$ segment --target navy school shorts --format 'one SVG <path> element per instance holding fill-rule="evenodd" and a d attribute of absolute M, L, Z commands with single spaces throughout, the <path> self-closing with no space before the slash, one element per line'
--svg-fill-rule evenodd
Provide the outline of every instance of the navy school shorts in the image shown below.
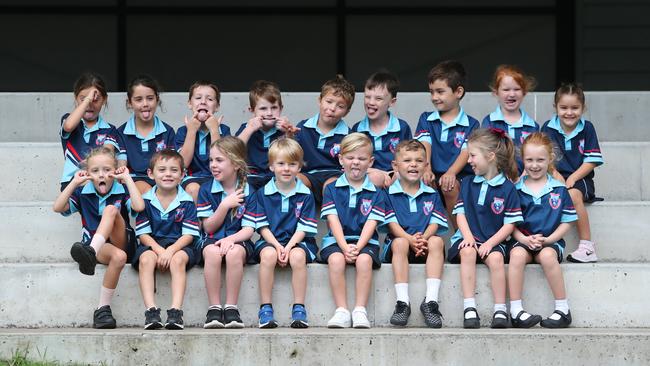
<path fill-rule="evenodd" d="M 188 255 L 188 262 L 186 266 L 186 270 L 188 270 L 194 266 L 198 261 L 199 257 L 196 253 L 196 251 L 192 244 L 190 244 L 181 249 L 183 251 Z M 139 270 L 139 258 L 145 251 L 152 250 L 151 247 L 139 244 L 135 251 L 135 254 L 132 261 L 132 266 L 135 270 Z M 166 248 L 171 245 L 175 242 L 175 240 L 165 239 L 159 239 L 154 237 L 155 241 L 164 248 Z"/>
<path fill-rule="evenodd" d="M 303 250 L 306 255 L 306 263 L 312 263 L 316 260 L 316 256 L 318 252 L 318 248 L 313 240 L 307 240 L 297 244 L 294 248 L 299 248 Z M 255 243 L 254 255 L 253 255 L 255 263 L 261 263 L 260 254 L 263 249 L 267 247 L 273 247 L 273 245 L 263 240 L 260 240 Z"/>
<path fill-rule="evenodd" d="M 360 254 L 367 254 L 372 258 L 373 264 L 372 269 L 379 269 L 381 266 L 381 262 L 379 257 L 380 249 L 378 245 L 368 244 L 360 250 Z M 335 243 L 322 249 L 320 253 L 321 260 L 320 258 L 321 263 L 327 264 L 329 256 L 335 253 L 343 253 L 340 247 Z"/>

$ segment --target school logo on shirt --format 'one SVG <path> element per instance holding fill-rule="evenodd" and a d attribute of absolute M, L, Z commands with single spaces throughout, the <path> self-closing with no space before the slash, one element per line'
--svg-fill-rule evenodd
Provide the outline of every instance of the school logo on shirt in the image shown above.
<path fill-rule="evenodd" d="M 335 142 L 330 150 L 330 153 L 331 157 L 335 158 L 340 152 L 340 144 L 336 144 Z"/>
<path fill-rule="evenodd" d="M 244 203 L 237 208 L 237 210 L 234 216 L 238 219 L 241 219 L 243 216 L 245 212 L 246 207 Z"/>
<path fill-rule="evenodd" d="M 181 222 L 183 221 L 185 208 L 177 208 L 175 213 L 174 222 Z"/>
<path fill-rule="evenodd" d="M 580 154 L 584 154 L 584 149 L 585 141 L 586 140 L 582 139 L 580 140 L 579 141 L 578 149 L 580 153 Z"/>
<path fill-rule="evenodd" d="M 554 193 L 550 193 L 549 202 L 550 205 L 553 210 L 560 208 L 561 202 L 560 194 Z"/>
<path fill-rule="evenodd" d="M 423 213 L 428 216 L 433 210 L 433 202 L 431 201 L 425 201 L 423 207 Z"/>
<path fill-rule="evenodd" d="M 103 145 L 107 137 L 107 134 L 97 134 L 96 137 L 96 145 L 98 146 Z"/>
<path fill-rule="evenodd" d="M 504 210 L 504 199 L 502 198 L 494 197 L 493 201 L 491 205 L 492 212 L 498 215 L 502 213 Z"/>
<path fill-rule="evenodd" d="M 530 132 L 524 131 L 522 131 L 520 138 L 520 142 L 522 145 L 524 141 L 530 134 Z"/>
<path fill-rule="evenodd" d="M 363 216 L 367 216 L 371 211 L 372 207 L 372 200 L 370 199 L 362 199 L 362 203 L 360 207 L 360 210 Z"/>
<path fill-rule="evenodd" d="M 396 148 L 400 141 L 399 138 L 391 138 L 390 141 L 389 145 L 389 149 L 391 153 L 395 153 Z"/>
<path fill-rule="evenodd" d="M 301 214 L 301 212 L 303 205 L 304 202 L 297 202 L 296 205 L 296 209 L 295 207 L 294 213 L 296 218 L 299 218 Z"/>
<path fill-rule="evenodd" d="M 460 148 L 464 142 L 465 140 L 465 132 L 456 132 L 454 140 L 454 145 L 458 148 Z"/>
<path fill-rule="evenodd" d="M 163 140 L 156 142 L 156 152 L 162 151 L 162 150 L 166 149 L 167 146 Z"/>

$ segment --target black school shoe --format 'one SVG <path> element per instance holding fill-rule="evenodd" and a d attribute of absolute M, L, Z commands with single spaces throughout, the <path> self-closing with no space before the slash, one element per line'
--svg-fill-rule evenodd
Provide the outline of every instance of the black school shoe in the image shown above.
<path fill-rule="evenodd" d="M 421 305 L 420 304 L 420 309 L 423 315 L 426 325 L 431 328 L 442 328 L 442 315 L 439 310 L 439 304 L 435 301 L 424 302 L 424 299 Z"/>
<path fill-rule="evenodd" d="M 95 250 L 89 245 L 84 245 L 79 242 L 75 242 L 72 246 L 70 252 L 71 256 L 79 265 L 79 269 L 82 274 L 89 275 L 94 275 L 95 269 L 97 263 Z"/>
<path fill-rule="evenodd" d="M 394 311 L 390 319 L 390 324 L 397 326 L 406 326 L 409 317 L 411 313 L 410 305 L 402 301 L 397 301 L 395 307 Z"/>
<path fill-rule="evenodd" d="M 243 328 L 244 324 L 241 319 L 240 314 L 238 308 L 234 307 L 227 307 L 224 311 L 224 324 L 225 328 L 236 329 Z"/>
<path fill-rule="evenodd" d="M 94 311 L 93 318 L 93 328 L 98 329 L 116 329 L 116 321 L 112 314 L 111 309 L 109 305 L 104 305 Z"/>
<path fill-rule="evenodd" d="M 568 328 L 572 321 L 572 319 L 570 311 L 566 314 L 559 310 L 555 310 L 554 313 L 559 315 L 561 319 L 557 320 L 551 319 L 550 317 L 541 321 L 540 326 L 547 328 Z"/>
<path fill-rule="evenodd" d="M 492 322 L 490 327 L 493 329 L 499 329 L 508 328 L 509 326 L 508 315 L 505 311 L 499 310 L 498 310 L 494 312 Z M 505 316 L 505 318 L 501 317 L 497 317 L 497 315 L 501 315 Z"/>
<path fill-rule="evenodd" d="M 167 309 L 167 321 L 165 324 L 165 328 L 169 330 L 180 330 L 184 329 L 183 318 L 182 320 L 183 311 L 175 308 Z"/>
<path fill-rule="evenodd" d="M 203 327 L 205 329 L 213 329 L 224 328 L 224 313 L 223 308 L 219 307 L 217 308 L 209 308 L 206 315 L 206 319 L 205 323 Z"/>
<path fill-rule="evenodd" d="M 469 307 L 464 310 L 464 314 L 463 327 L 466 329 L 476 329 L 480 328 L 480 319 L 477 312 L 476 308 L 472 307 Z M 465 318 L 465 314 L 470 311 L 474 311 L 477 315 L 473 318 Z"/>
<path fill-rule="evenodd" d="M 511 319 L 511 323 L 513 328 L 529 328 L 534 326 L 541 321 L 542 321 L 542 317 L 539 315 L 534 315 L 530 314 L 523 310 L 521 310 L 516 317 Z M 527 314 L 530 316 L 525 320 L 521 320 L 522 315 Z"/>
<path fill-rule="evenodd" d="M 161 310 L 162 309 L 153 307 L 146 310 L 145 313 L 145 321 L 144 330 L 154 330 L 162 328 L 163 325 L 160 314 Z"/>

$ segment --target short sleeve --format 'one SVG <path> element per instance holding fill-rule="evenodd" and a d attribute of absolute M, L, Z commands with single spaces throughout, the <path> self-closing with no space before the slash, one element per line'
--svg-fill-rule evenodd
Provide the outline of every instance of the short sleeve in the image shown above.
<path fill-rule="evenodd" d="M 250 227 L 256 230 L 256 222 L 257 222 L 256 218 L 258 214 L 256 213 L 258 208 L 257 192 L 249 195 L 245 200 L 245 209 L 244 214 L 242 218 L 241 225 L 243 227 Z"/>
<path fill-rule="evenodd" d="M 523 218 L 519 196 L 516 190 L 512 184 L 510 184 L 510 188 L 508 192 L 505 200 L 504 215 L 504 224 L 512 224 L 520 222 L 523 222 Z"/>
<path fill-rule="evenodd" d="M 469 138 L 474 130 L 478 129 L 480 126 L 477 120 L 470 119 L 470 124 L 469 128 L 466 132 L 464 141 L 461 147 L 461 151 L 467 149 L 467 143 Z"/>
<path fill-rule="evenodd" d="M 437 224 L 438 228 L 436 234 L 439 235 L 443 235 L 447 233 L 448 229 L 448 221 L 445 208 L 438 194 L 435 194 L 433 200 L 433 204 L 434 206 L 430 216 L 429 225 L 433 224 Z"/>
<path fill-rule="evenodd" d="M 187 128 L 185 126 L 181 126 L 177 131 L 174 138 L 175 143 L 174 143 L 176 151 L 180 151 L 185 141 L 186 136 L 187 132 Z"/>
<path fill-rule="evenodd" d="M 147 206 L 151 204 L 145 200 L 145 209 L 141 212 L 139 212 L 137 216 L 135 221 L 136 225 L 135 229 L 136 235 L 138 237 L 144 234 L 148 234 L 152 233 L 152 230 L 149 217 Z"/>
<path fill-rule="evenodd" d="M 246 207 L 245 216 L 246 219 L 242 221 L 242 226 L 247 226 L 255 228 L 257 230 L 269 225 L 268 219 L 266 215 L 263 198 L 264 192 L 263 188 L 255 193 L 254 203 L 250 207 Z"/>
<path fill-rule="evenodd" d="M 221 125 L 220 123 L 220 136 L 223 137 L 227 136 L 231 136 L 231 132 L 230 127 L 222 123 Z"/>
<path fill-rule="evenodd" d="M 376 192 L 374 202 L 367 220 L 373 220 L 380 224 L 384 223 L 386 214 L 386 202 L 385 197 L 382 191 Z"/>
<path fill-rule="evenodd" d="M 419 118 L 415 133 L 414 138 L 423 143 L 427 142 L 430 146 L 432 143 L 431 137 L 430 124 L 428 120 L 427 121 L 428 114 L 427 112 L 423 112 Z"/>
<path fill-rule="evenodd" d="M 403 141 L 410 140 L 414 137 L 412 137 L 412 132 L 410 126 L 404 120 L 403 123 L 400 129 L 400 141 Z"/>
<path fill-rule="evenodd" d="M 578 219 L 577 213 L 569 193 L 567 189 L 562 189 L 561 200 L 562 198 L 562 210 L 561 223 L 567 223 L 577 221 Z"/>
<path fill-rule="evenodd" d="M 489 128 L 493 127 L 492 122 L 490 118 L 490 116 L 489 114 L 482 120 L 480 128 Z"/>
<path fill-rule="evenodd" d="M 166 145 L 168 149 L 176 150 L 175 137 L 175 132 L 171 126 L 167 126 L 167 134 L 165 142 Z"/>
<path fill-rule="evenodd" d="M 61 213 L 61 215 L 65 216 L 69 216 L 76 212 L 78 212 L 80 207 L 79 203 L 80 197 L 80 189 L 76 189 L 71 195 L 68 200 L 69 206 L 68 210 Z"/>
<path fill-rule="evenodd" d="M 392 202 L 390 199 L 390 196 L 387 189 L 383 190 L 382 189 L 382 193 L 384 201 L 384 205 L 385 211 L 384 220 L 381 225 L 386 225 L 390 223 L 399 223 L 393 207 Z"/>
<path fill-rule="evenodd" d="M 200 237 L 199 224 L 197 216 L 197 212 L 196 207 L 193 202 L 187 202 L 185 205 L 185 211 L 182 223 L 182 235 L 191 235 L 196 237 Z"/>
<path fill-rule="evenodd" d="M 456 215 L 460 214 L 465 215 L 464 203 L 467 198 L 469 194 L 469 189 L 470 179 L 474 177 L 468 176 L 461 180 L 460 189 L 457 200 L 452 211 L 452 215 Z"/>
<path fill-rule="evenodd" d="M 66 141 L 71 135 L 71 133 L 64 131 L 63 126 L 64 122 L 66 121 L 70 114 L 69 113 L 65 113 L 61 118 L 60 123 L 60 129 L 59 134 L 62 140 L 62 141 Z"/>
<path fill-rule="evenodd" d="M 315 236 L 317 232 L 318 221 L 316 213 L 315 202 L 313 197 L 310 193 L 309 195 L 305 195 L 306 198 L 301 209 L 296 230 L 305 232 L 309 236 Z"/>
<path fill-rule="evenodd" d="M 212 207 L 212 195 L 210 191 L 210 184 L 204 184 L 200 186 L 200 187 L 197 199 L 196 209 L 198 218 L 208 218 L 214 214 L 214 209 L 216 209 Z"/>
<path fill-rule="evenodd" d="M 333 191 L 335 184 L 333 183 L 327 186 L 323 195 L 323 203 L 321 207 L 321 218 L 325 218 L 329 215 L 338 215 L 335 204 L 334 199 L 334 191 Z"/>
<path fill-rule="evenodd" d="M 591 123 L 586 123 L 585 130 L 585 137 L 583 157 L 583 163 L 593 163 L 597 165 L 603 164 L 604 162 L 598 140 L 595 129 Z"/>

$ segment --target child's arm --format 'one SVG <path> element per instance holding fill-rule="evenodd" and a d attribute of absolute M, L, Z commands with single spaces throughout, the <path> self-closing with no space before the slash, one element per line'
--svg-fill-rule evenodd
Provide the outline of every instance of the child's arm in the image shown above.
<path fill-rule="evenodd" d="M 427 160 L 429 164 L 426 165 L 422 179 L 424 183 L 430 186 L 435 182 L 435 175 L 432 171 L 432 168 L 430 163 L 431 161 L 432 152 L 431 151 L 432 148 L 430 143 L 429 142 L 421 141 L 422 143 L 425 147 Z"/>
<path fill-rule="evenodd" d="M 239 205 L 244 201 L 244 195 L 243 188 L 239 188 L 233 192 L 228 195 L 219 205 L 213 214 L 209 217 L 203 220 L 203 228 L 205 232 L 209 233 L 213 233 L 219 229 L 223 224 L 227 215 L 228 215 L 230 210 L 240 206 Z"/>
<path fill-rule="evenodd" d="M 253 117 L 247 122 L 246 126 L 237 137 L 245 143 L 247 144 L 251 136 L 256 132 L 262 127 L 262 117 Z"/>
<path fill-rule="evenodd" d="M 164 251 L 158 255 L 158 259 L 157 263 L 160 270 L 164 270 L 168 269 L 172 258 L 175 253 L 181 250 L 185 247 L 191 244 L 194 240 L 194 236 L 189 234 L 184 234 L 173 244 L 162 250 Z"/>
<path fill-rule="evenodd" d="M 74 192 L 76 188 L 83 184 L 85 182 L 91 179 L 87 172 L 83 170 L 78 170 L 75 174 L 73 178 L 66 188 L 58 195 L 53 205 L 53 211 L 59 213 L 63 213 L 67 212 L 70 208 L 70 198 Z"/>
<path fill-rule="evenodd" d="M 165 249 L 157 243 L 153 237 L 149 234 L 143 234 L 139 236 L 140 242 L 140 244 L 151 247 L 151 248 L 159 257 L 165 250 Z"/>
<path fill-rule="evenodd" d="M 559 225 L 552 234 L 547 237 L 539 236 L 538 239 L 542 245 L 549 245 L 554 243 L 560 240 L 567 234 L 571 227 L 571 224 L 564 222 Z"/>
<path fill-rule="evenodd" d="M 180 136 L 177 135 L 176 140 L 176 147 L 179 152 L 183 158 L 185 168 L 189 167 L 193 159 L 196 140 L 197 133 L 201 126 L 201 122 L 197 118 L 197 113 L 195 113 L 190 120 L 185 115 L 184 121 L 186 128 L 186 132 L 184 140 L 181 146 L 178 146 L 180 141 L 178 141 Z"/>
<path fill-rule="evenodd" d="M 565 183 L 567 188 L 570 188 L 574 186 L 576 182 L 582 179 L 592 172 L 596 168 L 597 164 L 589 162 L 584 162 L 580 167 L 567 178 Z"/>
<path fill-rule="evenodd" d="M 515 228 L 515 224 L 511 223 L 507 223 L 502 226 L 499 230 L 484 243 L 479 247 L 478 252 L 481 257 L 484 258 L 489 254 L 492 248 L 507 239 L 513 232 Z"/>
<path fill-rule="evenodd" d="M 456 183 L 456 177 L 462 170 L 467 163 L 468 159 L 468 153 L 466 149 L 462 149 L 458 156 L 452 165 L 448 169 L 442 177 L 440 177 L 439 182 L 440 188 L 444 191 L 451 191 L 454 187 Z"/>
<path fill-rule="evenodd" d="M 345 238 L 342 226 L 338 217 L 338 215 L 332 214 L 327 215 L 327 222 L 331 232 L 337 244 L 345 254 L 348 252 L 349 246 Z"/>
<path fill-rule="evenodd" d="M 364 224 L 359 238 L 356 245 L 357 247 L 357 251 L 361 250 L 362 248 L 366 246 L 374 234 L 378 224 L 378 221 L 374 220 L 368 219 Z"/>
<path fill-rule="evenodd" d="M 476 247 L 476 242 L 470 228 L 464 213 L 458 213 L 456 217 L 458 228 L 462 235 L 463 239 L 461 243 L 459 244 L 459 248 L 470 247 Z"/>
<path fill-rule="evenodd" d="M 206 127 L 207 127 L 211 137 L 211 141 L 213 142 L 217 140 L 221 137 L 220 130 L 220 126 L 224 118 L 223 115 L 218 117 L 211 115 L 205 122 Z"/>
<path fill-rule="evenodd" d="M 114 175 L 116 179 L 127 187 L 129 193 L 131 209 L 136 212 L 140 212 L 144 210 L 145 206 L 144 201 L 139 190 L 130 175 L 127 167 L 123 166 L 116 169 Z"/>
<path fill-rule="evenodd" d="M 277 240 L 275 236 L 271 231 L 268 226 L 263 226 L 259 231 L 261 237 L 268 243 L 274 246 L 278 252 L 278 253 L 282 253 L 283 248 L 282 244 Z"/>
<path fill-rule="evenodd" d="M 91 102 L 96 100 L 99 96 L 99 92 L 96 88 L 92 88 L 89 95 L 85 97 L 81 103 L 69 114 L 67 118 L 64 122 L 62 126 L 63 131 L 67 133 L 74 131 L 80 123 L 83 116 L 86 110 Z"/>
<path fill-rule="evenodd" d="M 512 235 L 514 239 L 521 243 L 525 245 L 529 248 L 534 250 L 540 247 L 540 246 L 535 239 L 534 241 L 534 236 L 528 236 L 523 233 L 517 228 L 515 228 Z"/>

